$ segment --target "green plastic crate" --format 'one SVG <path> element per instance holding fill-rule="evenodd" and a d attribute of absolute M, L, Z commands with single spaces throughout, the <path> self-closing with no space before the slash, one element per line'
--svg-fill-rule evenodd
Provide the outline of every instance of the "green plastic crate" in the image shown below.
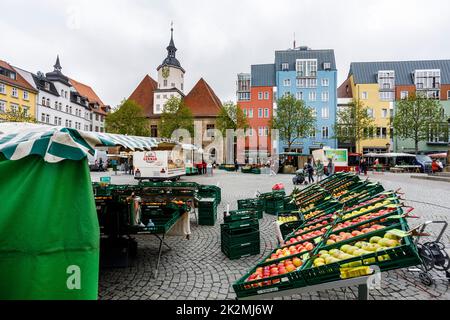
<path fill-rule="evenodd" d="M 221 244 L 230 247 L 249 243 L 250 242 L 260 241 L 260 232 L 258 227 L 249 227 L 251 228 L 242 229 L 235 232 L 229 232 L 228 230 L 221 228 Z"/>
<path fill-rule="evenodd" d="M 243 220 L 230 222 L 226 222 L 220 227 L 231 232 L 241 229 L 253 227 L 258 227 L 259 229 L 259 223 L 258 219 L 246 219 L 248 220 Z"/>
<path fill-rule="evenodd" d="M 254 241 L 256 242 L 251 242 L 240 245 L 234 246 L 229 247 L 231 246 L 222 245 L 221 247 L 222 251 L 229 259 L 234 260 L 260 254 L 260 241 Z"/>
<path fill-rule="evenodd" d="M 309 285 L 319 284 L 321 283 L 341 280 L 340 273 L 341 265 L 353 262 L 361 262 L 362 265 L 377 265 L 381 271 L 386 271 L 396 269 L 405 268 L 417 265 L 421 263 L 417 250 L 411 237 L 406 237 L 403 244 L 397 247 L 377 252 L 327 265 L 317 267 L 313 267 L 313 259 L 309 260 L 302 271 L 302 275 Z M 330 250 L 335 248 L 339 248 L 346 244 L 353 244 L 359 241 L 367 241 L 372 237 L 377 235 L 382 236 L 388 231 L 394 229 L 400 229 L 408 232 L 407 222 L 403 219 L 400 223 L 378 231 L 380 232 L 371 234 L 369 237 L 356 237 L 339 243 L 332 246 L 318 246 L 314 253 L 318 253 L 322 250 Z M 378 258 L 388 254 L 391 260 L 378 261 Z M 374 258 L 377 260 L 376 262 L 366 261 Z"/>
<path fill-rule="evenodd" d="M 224 222 L 243 221 L 243 220 L 252 219 L 257 219 L 258 215 L 256 211 L 254 210 L 248 210 L 244 209 L 242 210 L 234 210 L 229 212 L 229 216 L 225 216 L 224 218 Z"/>

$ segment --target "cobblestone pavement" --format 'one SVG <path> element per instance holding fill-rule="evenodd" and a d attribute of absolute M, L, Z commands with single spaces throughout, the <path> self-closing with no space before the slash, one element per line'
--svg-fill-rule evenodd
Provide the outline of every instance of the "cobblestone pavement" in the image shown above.
<path fill-rule="evenodd" d="M 256 191 L 269 192 L 274 184 L 280 182 L 284 183 L 288 193 L 292 190 L 291 175 L 281 175 L 273 177 L 265 175 L 248 175 L 215 171 L 214 177 L 186 177 L 182 180 L 218 185 L 222 188 L 222 202 L 220 206 L 218 223 L 213 227 L 197 226 L 193 215 L 191 221 L 192 235 L 190 241 L 176 236 L 167 238 L 167 243 L 172 247 L 172 251 L 164 251 L 157 279 L 152 279 L 152 272 L 155 268 L 158 248 L 156 238 L 147 236 L 138 236 L 138 257 L 130 267 L 121 269 L 102 269 L 100 275 L 99 298 L 103 300 L 130 299 L 174 299 L 179 300 L 214 299 L 235 299 L 232 284 L 269 253 L 277 244 L 274 232 L 275 217 L 265 214 L 264 219 L 260 221 L 261 239 L 261 253 L 256 256 L 232 261 L 225 257 L 220 249 L 220 224 L 223 220 L 222 213 L 229 202 L 231 209 L 237 208 L 236 199 L 253 197 Z M 417 209 L 413 212 L 421 218 L 410 221 L 410 225 L 415 226 L 427 220 L 450 220 L 450 187 L 449 183 L 412 179 L 407 175 L 398 175 L 387 173 L 383 175 L 369 174 L 370 179 L 382 182 L 386 189 L 397 189 L 401 187 L 409 204 Z M 392 299 L 450 299 L 449 282 L 443 278 L 443 273 L 433 273 L 436 282 L 430 288 L 422 285 L 417 274 L 404 270 L 396 270 L 383 273 L 381 289 L 370 290 L 370 298 L 379 300 Z M 322 300 L 355 299 L 357 295 L 357 287 L 344 290 L 331 290 L 279 298 L 284 299 Z M 130 176 L 112 175 L 112 183 L 118 184 L 133 183 Z M 450 230 L 448 229 L 442 241 L 450 248 Z M 93 179 L 96 182 L 103 173 L 92 173 Z M 435 235 L 439 230 L 432 227 L 431 232 Z"/>

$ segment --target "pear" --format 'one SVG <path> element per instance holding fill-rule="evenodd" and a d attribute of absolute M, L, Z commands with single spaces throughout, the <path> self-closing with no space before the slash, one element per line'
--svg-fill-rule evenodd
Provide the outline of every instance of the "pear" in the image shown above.
<path fill-rule="evenodd" d="M 362 248 L 363 244 L 362 242 L 356 242 L 355 245 L 357 248 Z"/>
<path fill-rule="evenodd" d="M 395 235 L 390 233 L 386 233 L 384 236 L 384 238 L 392 240 L 400 240 L 400 238 Z"/>
<path fill-rule="evenodd" d="M 349 248 L 351 248 L 351 246 L 349 245 L 344 245 L 339 249 L 345 253 L 348 253 Z"/>
<path fill-rule="evenodd" d="M 359 248 L 355 246 L 351 246 L 347 249 L 346 253 L 351 254 L 349 255 L 353 255 L 355 250 L 358 250 Z"/>
<path fill-rule="evenodd" d="M 375 244 L 373 243 L 378 243 L 382 238 L 377 236 L 375 236 L 370 239 L 370 243 Z"/>

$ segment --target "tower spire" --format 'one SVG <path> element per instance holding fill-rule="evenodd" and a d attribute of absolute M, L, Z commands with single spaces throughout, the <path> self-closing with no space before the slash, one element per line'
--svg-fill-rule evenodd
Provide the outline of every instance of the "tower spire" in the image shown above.
<path fill-rule="evenodd" d="M 169 45 L 167 48 L 168 54 L 168 56 L 173 58 L 175 57 L 175 53 L 177 50 L 174 43 L 173 36 L 173 20 L 171 23 L 171 37 Z"/>
<path fill-rule="evenodd" d="M 61 71 L 62 69 L 60 62 L 59 55 L 57 55 L 56 64 L 55 62 L 54 69 L 56 71 Z"/>

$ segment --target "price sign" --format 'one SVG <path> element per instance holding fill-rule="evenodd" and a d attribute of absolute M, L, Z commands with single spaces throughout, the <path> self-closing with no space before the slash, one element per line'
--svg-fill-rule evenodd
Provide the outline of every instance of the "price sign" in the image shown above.
<path fill-rule="evenodd" d="M 409 233 L 402 230 L 396 229 L 394 229 L 387 232 L 388 233 L 394 235 L 398 237 L 403 238 L 409 236 Z"/>
<path fill-rule="evenodd" d="M 323 240 L 321 239 L 323 238 L 319 237 L 314 239 L 314 243 L 317 244 L 321 242 Z"/>

